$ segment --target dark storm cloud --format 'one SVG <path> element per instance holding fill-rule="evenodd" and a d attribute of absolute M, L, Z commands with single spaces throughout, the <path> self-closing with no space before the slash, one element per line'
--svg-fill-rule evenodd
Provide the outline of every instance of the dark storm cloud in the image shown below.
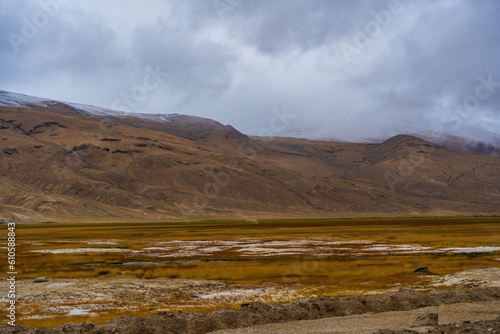
<path fill-rule="evenodd" d="M 17 2 L 16 11 L 11 11 L 10 2 L 2 2 L 2 15 L 8 18 L 10 25 L 2 28 L 2 45 L 0 56 L 2 60 L 2 86 L 7 85 L 18 91 L 29 94 L 49 95 L 48 97 L 60 98 L 68 100 L 76 99 L 84 103 L 102 82 L 104 78 L 124 69 L 125 59 L 123 50 L 116 42 L 116 33 L 105 25 L 105 18 L 98 14 L 90 15 L 78 8 L 73 8 L 68 4 L 49 1 L 33 2 Z M 48 3 L 47 7 L 38 4 Z M 119 81 L 109 83 L 113 86 Z"/>
<path fill-rule="evenodd" d="M 286 127 L 276 127 L 274 135 L 280 135 L 289 130 L 302 130 L 319 138 L 336 138 L 355 140 L 418 130 L 436 130 L 467 135 L 474 138 L 499 137 L 500 133 L 500 42 L 500 3 L 495 1 L 396 1 L 265 0 L 117 1 L 6 1 L 0 2 L 0 89 L 109 107 L 114 105 L 138 112 L 173 112 L 194 114 L 233 124 L 242 131 L 255 134 L 267 132 L 277 110 L 286 110 L 295 117 L 287 119 Z M 137 101 L 123 102 L 135 92 L 144 92 L 143 80 L 153 70 L 162 74 L 157 84 Z M 26 37 L 30 25 L 34 25 L 36 32 Z"/>
<path fill-rule="evenodd" d="M 417 125 L 423 128 L 442 127 L 441 121 L 446 123 L 446 119 L 462 118 L 463 123 L 477 121 L 487 115 L 496 115 L 492 121 L 496 123 L 496 135 L 499 131 L 498 124 L 500 97 L 499 86 L 494 87 L 495 92 L 480 91 L 489 96 L 481 100 L 473 98 L 478 85 L 490 77 L 496 82 L 500 82 L 500 68 L 494 65 L 496 56 L 500 55 L 499 43 L 500 37 L 498 22 L 492 13 L 498 13 L 498 3 L 486 2 L 479 5 L 475 3 L 465 3 L 461 6 L 449 6 L 453 3 L 443 3 L 438 6 L 423 6 L 416 3 L 408 4 L 406 10 L 410 22 L 405 24 L 388 46 L 382 57 L 378 58 L 375 66 L 363 64 L 363 70 L 354 78 L 348 80 L 353 89 L 362 89 L 372 93 L 368 100 L 381 103 L 379 109 L 384 116 L 406 120 L 407 128 Z M 465 103 L 465 110 L 460 111 L 460 107 L 455 106 Z M 431 118 L 435 124 L 424 124 Z M 450 118 L 450 109 L 455 115 Z M 450 130 L 461 130 L 457 128 Z"/>
<path fill-rule="evenodd" d="M 253 24 L 241 30 L 248 32 L 246 38 L 248 42 L 255 45 L 261 52 L 271 54 L 284 51 L 290 48 L 298 48 L 305 51 L 330 43 L 337 41 L 355 24 L 370 19 L 370 11 L 383 8 L 387 5 L 387 1 L 335 1 L 323 0 L 301 1 L 288 1 L 284 0 L 268 1 L 244 1 L 234 16 L 238 19 L 243 18 L 245 22 Z"/>
<path fill-rule="evenodd" d="M 219 42 L 215 42 L 208 39 L 198 39 L 196 34 L 186 31 L 175 31 L 166 22 L 158 20 L 154 25 L 138 28 L 133 35 L 131 48 L 132 56 L 140 66 L 159 66 L 163 72 L 169 73 L 166 78 L 172 89 L 184 91 L 190 94 L 195 94 L 206 89 L 216 91 L 229 88 L 231 77 L 229 66 L 237 60 L 237 50 Z"/>

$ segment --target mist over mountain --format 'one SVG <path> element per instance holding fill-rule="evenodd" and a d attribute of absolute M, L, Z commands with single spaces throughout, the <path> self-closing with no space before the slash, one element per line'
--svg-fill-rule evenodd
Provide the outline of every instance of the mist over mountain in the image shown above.
<path fill-rule="evenodd" d="M 116 1 L 97 2 L 52 0 L 37 2 L 8 0 L 0 2 L 0 29 L 5 37 L 0 40 L 0 85 L 2 89 L 59 100 L 91 104 L 131 113 L 164 114 L 178 113 L 214 119 L 233 126 L 246 134 L 279 136 L 288 132 L 307 131 L 309 138 L 357 142 L 368 139 L 384 140 L 400 133 L 436 133 L 463 138 L 486 147 L 477 151 L 490 152 L 489 145 L 497 145 L 500 134 L 500 43 L 500 4 L 495 1 L 346 1 L 301 0 L 251 1 L 149 1 L 147 6 L 141 3 Z M 285 111 L 289 117 L 280 119 Z"/>
<path fill-rule="evenodd" d="M 0 0 L 0 222 L 9 238 L 2 267 L 9 277 L 1 283 L 9 294 L 1 298 L 7 322 L 0 332 L 19 333 L 187 333 L 261 331 L 289 332 L 342 331 L 417 332 L 432 324 L 437 330 L 490 331 L 500 320 L 490 321 L 500 292 L 500 225 L 500 1 L 484 0 L 78 0 Z M 416 314 L 431 305 L 448 324 L 438 326 L 437 313 Z M 363 320 L 362 330 L 352 321 Z"/>
<path fill-rule="evenodd" d="M 176 114 L 135 114 L 0 91 L 0 219 L 12 218 L 23 221 L 130 221 L 214 219 L 220 218 L 245 219 L 283 217 L 350 217 L 497 214 L 500 206 L 500 158 L 458 152 L 410 135 L 397 135 L 379 143 L 356 143 L 317 141 L 296 138 L 247 136 L 230 125 L 206 118 Z M 482 147 L 482 154 L 487 153 L 488 147 Z"/>

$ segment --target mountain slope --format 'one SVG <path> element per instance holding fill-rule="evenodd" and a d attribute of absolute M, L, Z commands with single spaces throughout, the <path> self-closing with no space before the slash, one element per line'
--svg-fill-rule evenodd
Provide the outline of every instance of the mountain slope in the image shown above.
<path fill-rule="evenodd" d="M 500 159 L 455 152 L 411 136 L 396 136 L 380 144 L 360 144 L 321 142 L 289 138 L 264 139 L 255 137 L 251 138 L 226 125 L 210 120 L 191 116 L 126 114 L 98 108 L 22 96 L 6 92 L 0 92 L 0 218 L 14 217 L 25 221 L 133 220 L 191 219 L 213 217 L 303 217 L 459 214 L 497 214 L 500 202 Z"/>

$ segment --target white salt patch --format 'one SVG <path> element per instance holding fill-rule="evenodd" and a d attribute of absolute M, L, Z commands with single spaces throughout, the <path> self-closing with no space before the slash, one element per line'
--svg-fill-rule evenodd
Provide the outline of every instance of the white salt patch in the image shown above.
<path fill-rule="evenodd" d="M 316 247 L 313 249 L 318 250 L 329 250 L 334 252 L 343 251 L 349 251 L 354 250 L 353 248 L 337 247 L 334 248 L 330 247 Z"/>
<path fill-rule="evenodd" d="M 118 243 L 113 241 L 90 241 L 86 243 L 88 244 L 86 245 L 118 245 Z"/>
<path fill-rule="evenodd" d="M 153 250 L 160 251 L 168 251 L 172 249 L 171 247 L 150 247 L 141 249 L 143 251 L 155 251 Z"/>
<path fill-rule="evenodd" d="M 95 313 L 90 312 L 87 310 L 75 308 L 69 311 L 69 312 L 65 314 L 65 316 L 69 316 L 84 315 L 91 315 Z"/>
<path fill-rule="evenodd" d="M 418 245 L 404 245 L 406 244 L 398 245 L 381 244 L 377 244 L 372 246 L 363 248 L 359 251 L 367 251 L 380 252 L 384 251 L 385 252 L 389 251 L 396 252 L 418 252 L 430 249 L 430 247 L 426 247 Z"/>
<path fill-rule="evenodd" d="M 394 248 L 389 246 L 373 246 L 375 247 L 370 247 L 361 249 L 361 251 L 369 251 L 378 252 L 385 251 L 394 250 Z"/>
<path fill-rule="evenodd" d="M 159 251 L 160 254 L 155 253 L 148 253 L 149 256 L 155 256 L 165 258 L 192 257 L 193 256 L 210 256 L 217 252 L 232 249 L 244 256 L 266 256 L 293 255 L 300 255 L 309 254 L 317 256 L 321 256 L 349 254 L 375 254 L 384 252 L 405 253 L 419 253 L 427 251 L 431 247 L 405 244 L 397 245 L 381 243 L 375 244 L 375 241 L 369 240 L 355 240 L 337 241 L 304 239 L 298 240 L 257 240 L 253 238 L 242 238 L 235 240 L 209 241 L 197 240 L 175 240 L 153 243 L 154 247 L 148 247 L 138 251 L 134 250 L 129 252 L 140 252 Z M 314 254 L 320 250 L 322 254 Z M 160 252 L 168 252 L 168 254 L 162 254 Z M 344 246 L 350 246 L 355 248 L 348 248 Z M 361 249 L 356 246 L 363 246 Z"/>
<path fill-rule="evenodd" d="M 30 252 L 46 253 L 57 254 L 72 253 L 76 253 L 97 252 L 126 252 L 130 250 L 111 248 L 76 248 L 74 249 L 63 249 L 41 250 L 34 250 Z"/>
<path fill-rule="evenodd" d="M 350 241 L 343 241 L 327 242 L 323 244 L 338 245 L 355 244 L 373 244 L 374 242 L 375 241 L 365 240 L 354 240 Z"/>
<path fill-rule="evenodd" d="M 198 250 L 199 252 L 206 253 L 211 253 L 221 251 L 223 250 L 222 247 L 206 247 L 208 248 L 203 248 Z"/>
<path fill-rule="evenodd" d="M 261 256 L 265 256 L 263 257 L 270 256 L 274 256 L 291 255 L 304 255 L 304 253 L 302 252 L 282 252 L 278 253 L 268 253 L 258 254 Z M 253 254 L 242 254 L 242 256 L 251 256 L 255 254 Z M 329 253 L 328 255 L 330 255 Z"/>
<path fill-rule="evenodd" d="M 302 243 L 299 241 L 293 242 L 275 241 L 271 241 L 267 242 L 265 241 L 263 242 L 247 244 L 243 245 L 244 247 L 253 248 L 258 248 L 264 246 L 264 247 L 283 246 L 290 246 L 299 245 Z"/>
<path fill-rule="evenodd" d="M 117 243 L 118 242 L 108 241 L 89 241 L 91 242 L 87 242 L 87 244 L 92 245 L 116 245 Z"/>
<path fill-rule="evenodd" d="M 310 251 L 308 249 L 294 248 L 272 248 L 256 247 L 252 247 L 250 248 L 244 248 L 237 250 L 238 252 L 257 253 L 274 253 L 295 252 L 299 252 L 301 253 Z"/>
<path fill-rule="evenodd" d="M 500 247 L 484 246 L 480 246 L 476 247 L 468 247 L 446 248 L 442 248 L 435 251 L 440 251 L 456 253 L 470 253 L 493 252 L 500 251 Z"/>
<path fill-rule="evenodd" d="M 199 240 L 189 241 L 185 241 L 179 240 L 181 241 L 175 241 L 179 243 L 184 243 L 188 244 L 186 243 L 197 244 L 210 244 L 213 242 L 209 241 L 203 241 Z"/>
<path fill-rule="evenodd" d="M 250 294 L 258 294 L 262 292 L 262 290 L 254 289 L 249 289 L 245 290 L 237 290 L 224 292 L 212 293 L 213 294 L 200 295 L 199 298 L 206 299 L 221 297 L 228 296 L 236 296 Z"/>
<path fill-rule="evenodd" d="M 424 250 L 431 249 L 431 247 L 429 247 L 418 245 L 397 245 L 399 250 Z"/>

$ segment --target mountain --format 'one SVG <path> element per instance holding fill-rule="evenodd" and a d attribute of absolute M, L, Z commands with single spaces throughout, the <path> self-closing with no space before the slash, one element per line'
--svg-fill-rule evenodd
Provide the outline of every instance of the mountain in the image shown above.
<path fill-rule="evenodd" d="M 434 134 L 434 135 L 425 132 L 421 132 L 418 136 L 425 139 L 430 140 L 437 144 L 450 149 L 458 151 L 463 152 L 482 155 L 487 155 L 491 156 L 500 157 L 500 139 L 498 138 L 487 141 L 471 139 L 463 136 L 454 135 L 445 133 L 441 133 L 438 135 Z"/>
<path fill-rule="evenodd" d="M 395 136 L 379 144 L 327 142 L 292 138 L 269 138 L 249 137 L 230 126 L 208 119 L 185 115 L 130 114 L 96 107 L 50 100 L 0 91 L 0 220 L 12 217 L 22 221 L 145 221 L 178 219 L 292 217 L 330 217 L 499 214 L 500 203 L 500 158 L 456 152 L 416 137 L 405 135 Z"/>

